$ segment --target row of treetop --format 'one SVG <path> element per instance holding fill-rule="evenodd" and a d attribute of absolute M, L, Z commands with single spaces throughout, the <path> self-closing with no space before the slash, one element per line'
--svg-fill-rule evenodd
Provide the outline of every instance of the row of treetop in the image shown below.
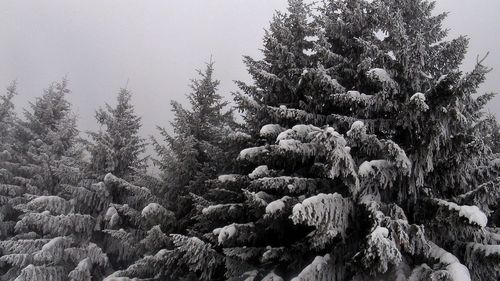
<path fill-rule="evenodd" d="M 83 133 L 77 129 L 77 119 L 67 98 L 70 93 L 67 80 L 52 84 L 21 113 L 14 108 L 15 82 L 0 99 L 0 280 L 32 281 L 155 280 L 337 281 L 500 280 L 500 156 L 500 134 L 497 120 L 484 109 L 494 95 L 477 93 L 489 70 L 480 58 L 473 69 L 460 70 L 469 43 L 466 36 L 450 39 L 442 25 L 447 14 L 434 14 L 434 3 L 426 0 L 327 0 L 312 4 L 299 0 L 289 0 L 287 12 L 276 12 L 263 38 L 262 59 L 244 58 L 252 83 L 236 82 L 239 89 L 228 104 L 219 92 L 212 61 L 192 81 L 186 108 L 176 101 L 171 104 L 175 116 L 170 130 L 159 128 L 161 137 L 149 139 L 140 135 L 141 118 L 135 113 L 129 90 L 121 89 L 115 104 L 96 110 L 97 130 Z M 149 159 L 160 172 L 158 176 L 148 172 Z M 154 155 L 145 155 L 147 144 L 154 146 Z"/>

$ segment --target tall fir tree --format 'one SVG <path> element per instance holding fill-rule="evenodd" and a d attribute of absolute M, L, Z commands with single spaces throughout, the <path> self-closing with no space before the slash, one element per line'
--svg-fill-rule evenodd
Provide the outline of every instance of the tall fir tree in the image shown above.
<path fill-rule="evenodd" d="M 247 56 L 243 57 L 245 64 L 254 81 L 253 86 L 241 81 L 236 82 L 242 92 L 235 93 L 235 99 L 239 110 L 245 112 L 243 116 L 248 131 L 253 135 L 258 134 L 262 123 L 272 123 L 273 119 L 267 110 L 263 110 L 263 106 L 287 106 L 295 109 L 309 94 L 303 78 L 309 69 L 316 64 L 311 52 L 314 46 L 315 26 L 310 23 L 311 17 L 311 6 L 305 4 L 301 1 L 289 1 L 288 13 L 276 12 L 268 30 L 265 31 L 263 53 L 263 57 L 260 61 Z"/>
<path fill-rule="evenodd" d="M 156 150 L 160 158 L 157 162 L 160 168 L 163 189 L 155 192 L 164 196 L 164 206 L 175 210 L 179 221 L 175 229 L 177 232 L 186 233 L 193 231 L 193 225 L 197 223 L 195 215 L 197 211 L 192 205 L 212 188 L 207 182 L 222 173 L 229 172 L 233 167 L 234 159 L 243 145 L 249 142 L 250 136 L 241 132 L 233 119 L 232 112 L 224 110 L 227 104 L 217 92 L 219 81 L 213 78 L 214 64 L 210 61 L 204 71 L 197 71 L 200 77 L 192 80 L 191 86 L 192 92 L 187 97 L 191 107 L 187 110 L 177 102 L 172 102 L 175 119 L 171 124 L 174 131 L 173 136 L 160 127 L 160 131 L 164 139 L 164 144 L 154 140 Z M 153 278 L 159 280 L 198 280 L 198 275 L 190 271 L 189 267 L 178 263 L 178 259 L 183 259 L 184 250 L 179 250 L 173 246 L 179 244 L 179 239 L 199 245 L 197 240 L 183 240 L 185 236 L 171 235 L 168 239 L 165 247 L 155 252 L 150 252 L 127 268 L 114 273 L 110 278 L 121 276 L 125 278 Z M 212 262 L 201 254 L 197 261 L 199 269 L 204 267 L 205 262 Z M 223 192 L 217 196 L 228 196 L 227 192 Z M 205 278 L 210 278 L 211 274 L 207 274 Z"/>
<path fill-rule="evenodd" d="M 131 102 L 132 94 L 126 89 L 121 89 L 117 97 L 117 104 L 114 108 L 107 103 L 105 109 L 101 108 L 96 112 L 96 119 L 101 128 L 98 132 L 88 132 L 92 140 L 88 148 L 91 158 L 87 168 L 89 175 L 94 178 L 101 180 L 107 173 L 111 173 L 118 177 L 131 180 L 136 172 L 145 172 L 147 158 L 141 158 L 147 144 L 145 139 L 139 137 L 139 131 L 141 127 L 141 118 L 134 113 L 134 108 Z"/>
<path fill-rule="evenodd" d="M 480 59 L 470 73 L 462 73 L 459 68 L 466 52 L 468 40 L 462 37 L 448 41 L 442 23 L 446 14 L 432 15 L 435 3 L 419 0 L 332 1 L 320 3 L 317 14 L 306 13 L 296 16 L 303 1 L 290 1 L 289 14 L 274 19 L 272 27 L 281 27 L 265 35 L 269 43 L 264 45 L 264 62 L 250 61 L 249 71 L 256 83 L 251 86 L 240 84 L 243 92 L 237 99 L 253 132 L 259 131 L 262 145 L 242 150 L 237 158 L 247 170 L 246 174 L 221 176 L 214 183 L 214 189 L 224 189 L 234 195 L 217 201 L 210 198 L 210 192 L 196 201 L 201 223 L 198 237 L 174 236 L 175 250 L 159 260 L 187 268 L 201 280 L 496 280 L 499 276 L 497 260 L 500 255 L 497 229 L 489 216 L 497 208 L 499 192 L 497 160 L 493 160 L 483 127 L 491 128 L 482 110 L 492 95 L 473 96 L 489 71 Z M 281 68 L 287 66 L 296 74 L 285 83 L 291 86 L 280 92 L 276 86 L 285 80 Z M 302 53 L 308 54 L 299 72 L 282 54 L 298 54 L 294 61 L 299 64 Z M 282 25 L 275 22 L 293 22 L 294 18 L 315 18 L 311 26 L 306 19 L 299 25 Z M 312 49 L 295 49 L 301 42 L 310 42 Z M 313 37 L 293 36 L 311 28 Z M 265 61 L 273 56 L 281 59 Z"/>
<path fill-rule="evenodd" d="M 0 182 L 0 193 L 2 202 L 0 226 L 2 237 L 0 244 L 0 266 L 1 280 L 98 280 L 110 269 L 107 256 L 97 244 L 91 242 L 95 223 L 94 214 L 99 212 L 106 195 L 103 189 L 95 185 L 87 185 L 82 181 L 82 174 L 79 169 L 82 152 L 82 147 L 76 126 L 76 119 L 66 98 L 68 93 L 67 80 L 50 86 L 41 97 L 36 100 L 24 114 L 25 119 L 16 121 L 10 152 L 11 156 L 1 163 L 8 176 Z"/>
<path fill-rule="evenodd" d="M 204 71 L 198 71 L 199 78 L 191 80 L 191 92 L 186 96 L 191 106 L 188 110 L 179 103 L 172 100 L 172 108 L 175 117 L 171 125 L 173 129 L 173 134 L 169 134 L 165 129 L 159 128 L 161 134 L 164 139 L 164 143 L 155 141 L 155 149 L 159 157 L 158 163 L 161 172 L 161 176 L 167 188 L 165 192 L 169 202 L 174 202 L 179 205 L 175 208 L 179 216 L 184 216 L 189 209 L 185 206 L 190 204 L 181 198 L 191 193 L 200 194 L 204 192 L 204 181 L 212 178 L 231 167 L 232 159 L 237 152 L 236 148 L 231 149 L 228 138 L 245 140 L 246 135 L 234 132 L 235 124 L 231 110 L 224 110 L 228 105 L 217 92 L 220 81 L 214 79 L 214 62 L 209 62 Z"/>

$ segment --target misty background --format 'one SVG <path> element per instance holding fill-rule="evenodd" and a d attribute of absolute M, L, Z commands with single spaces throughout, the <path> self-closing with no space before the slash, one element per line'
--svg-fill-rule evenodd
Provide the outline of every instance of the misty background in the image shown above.
<path fill-rule="evenodd" d="M 144 136 L 157 135 L 156 126 L 167 126 L 173 118 L 169 100 L 176 100 L 186 105 L 184 95 L 190 91 L 189 80 L 198 76 L 195 69 L 203 69 L 212 55 L 215 62 L 215 75 L 221 82 L 218 92 L 230 100 L 230 93 L 237 90 L 232 80 L 250 80 L 241 56 L 260 57 L 259 49 L 262 45 L 262 38 L 275 10 L 286 10 L 286 0 L 179 0 L 175 1 L 155 0 L 144 1 L 134 0 L 38 0 L 34 1 L 2 0 L 0 4 L 0 86 L 3 91 L 12 80 L 17 80 L 19 94 L 14 100 L 18 112 L 43 91 L 52 81 L 60 81 L 62 77 L 67 76 L 72 93 L 68 97 L 79 118 L 79 128 L 84 131 L 97 128 L 93 112 L 106 102 L 113 104 L 120 88 L 126 87 L 133 92 L 136 111 L 142 118 Z M 481 89 L 484 92 L 500 92 L 500 0 L 437 0 L 437 12 L 450 12 L 444 26 L 451 29 L 450 36 L 466 35 L 471 39 L 463 70 L 472 70 L 478 56 L 483 57 L 486 53 L 491 52 L 485 63 L 494 69 Z M 500 95 L 488 107 L 490 111 L 500 117 Z"/>

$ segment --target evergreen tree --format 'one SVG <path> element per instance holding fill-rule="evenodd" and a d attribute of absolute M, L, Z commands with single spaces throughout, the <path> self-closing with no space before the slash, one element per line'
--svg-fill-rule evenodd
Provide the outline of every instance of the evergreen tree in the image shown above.
<path fill-rule="evenodd" d="M 13 97 L 17 94 L 16 87 L 16 82 L 12 82 L 8 87 L 5 95 L 0 96 L 0 133 L 0 161 L 2 164 L 2 168 L 0 168 L 0 182 L 6 183 L 12 180 L 10 177 L 8 170 L 3 167 L 6 161 L 10 160 L 12 156 L 12 151 L 11 147 L 13 140 L 12 141 L 14 127 L 16 120 L 16 115 L 14 111 L 14 105 L 12 101 Z"/>
<path fill-rule="evenodd" d="M 131 93 L 125 89 L 121 89 L 118 95 L 116 108 L 114 108 L 107 104 L 105 109 L 99 109 L 96 113 L 96 119 L 101 128 L 100 132 L 89 132 L 93 142 L 88 147 L 91 157 L 87 170 L 90 176 L 102 180 L 107 173 L 112 173 L 118 177 L 129 179 L 138 171 L 145 172 L 146 162 L 147 159 L 141 158 L 141 154 L 145 152 L 146 141 L 138 135 L 141 125 L 141 118 L 135 114 L 133 105 L 131 103 Z"/>
<path fill-rule="evenodd" d="M 174 214 L 163 206 L 160 199 L 152 193 L 152 191 L 145 187 L 140 187 L 132 184 L 111 174 L 107 174 L 100 185 L 105 189 L 108 196 L 107 204 L 99 216 L 99 229 L 94 236 L 96 241 L 100 241 L 104 250 L 108 256 L 111 264 L 114 270 L 122 270 L 147 255 L 154 255 L 159 251 L 168 247 L 171 248 L 171 239 L 166 235 L 171 233 L 176 224 L 176 220 Z"/>
<path fill-rule="evenodd" d="M 311 7 L 301 1 L 289 0 L 288 13 L 276 12 L 268 30 L 265 30 L 263 55 L 263 59 L 256 60 L 248 56 L 244 56 L 244 61 L 250 74 L 255 82 L 252 86 L 240 81 L 236 82 L 242 93 L 235 93 L 235 99 L 239 110 L 246 112 L 243 116 L 247 129 L 253 135 L 258 134 L 262 123 L 268 124 L 274 122 L 268 111 L 262 108 L 266 106 L 287 106 L 295 109 L 307 98 L 311 98 L 305 77 L 308 72 L 316 63 L 312 51 L 314 46 L 315 26 L 309 22 L 311 18 Z"/>
<path fill-rule="evenodd" d="M 99 280 L 109 268 L 108 258 L 98 245 L 91 242 L 95 221 L 94 214 L 99 212 L 106 195 L 100 186 L 84 184 L 79 167 L 82 151 L 76 127 L 76 119 L 71 111 L 70 103 L 65 99 L 68 93 L 67 80 L 52 85 L 45 92 L 43 96 L 37 99 L 24 114 L 25 120 L 16 121 L 12 142 L 9 148 L 10 157 L 1 163 L 7 177 L 0 182 L 0 192 L 2 204 L 0 225 L 2 240 L 0 244 L 0 266 L 1 280 Z"/>
<path fill-rule="evenodd" d="M 432 15 L 434 3 L 418 0 L 332 1 L 323 2 L 314 18 L 313 48 L 300 71 L 286 82 L 292 86 L 281 92 L 275 86 L 283 81 L 280 71 L 269 71 L 288 64 L 284 59 L 253 64 L 248 68 L 255 81 L 253 87 L 241 84 L 244 94 L 236 99 L 245 111 L 253 133 L 259 126 L 262 145 L 242 150 L 238 157 L 247 174 L 220 176 L 211 190 L 226 190 L 229 196 L 215 201 L 209 192 L 195 201 L 201 223 L 197 237 L 173 236 L 176 249 L 157 260 L 187 268 L 201 280 L 494 280 L 499 278 L 497 230 L 488 218 L 497 206 L 499 191 L 497 176 L 498 169 L 482 129 L 489 126 L 482 109 L 492 95 L 473 96 L 489 71 L 480 59 L 472 72 L 463 74 L 459 68 L 465 55 L 468 39 L 462 37 L 446 42 L 446 31 L 440 26 L 446 14 Z M 265 45 L 265 58 L 304 51 L 292 51 L 299 43 L 275 30 L 265 36 L 280 46 Z M 300 25 L 275 25 L 276 19 L 271 26 L 279 26 L 290 35 L 309 28 L 306 20 Z M 297 18 L 297 14 L 302 1 L 290 1 L 289 19 Z M 483 165 L 488 173 L 477 173 Z M 308 11 L 301 18 L 314 17 Z M 294 89 L 301 89 L 299 96 Z"/>
<path fill-rule="evenodd" d="M 191 232 L 197 219 L 192 217 L 196 212 L 192 205 L 202 195 L 209 191 L 210 187 L 205 182 L 221 173 L 229 171 L 239 150 L 243 144 L 248 142 L 249 138 L 247 134 L 237 131 L 238 127 L 233 120 L 232 111 L 223 111 L 227 104 L 217 92 L 219 82 L 213 78 L 214 67 L 211 61 L 204 71 L 198 71 L 200 77 L 193 80 L 191 85 L 192 91 L 188 96 L 191 108 L 186 109 L 176 102 L 171 102 L 176 117 L 172 123 L 174 131 L 173 135 L 168 134 L 165 129 L 160 129 L 165 141 L 165 145 L 155 140 L 155 147 L 160 158 L 157 162 L 162 173 L 162 184 L 166 189 L 155 191 L 160 194 L 164 192 L 165 206 L 175 208 L 179 222 L 175 229 L 179 232 Z M 194 266 L 200 269 L 205 268 L 207 263 L 211 263 L 211 254 L 216 254 L 213 250 L 207 254 L 202 251 L 207 249 L 201 240 L 188 238 L 181 235 L 171 235 L 168 239 L 165 247 L 155 252 L 150 251 L 143 257 L 125 269 L 117 272 L 109 277 L 124 276 L 132 278 L 152 278 L 160 280 L 199 280 L 197 274 L 190 271 L 190 266 Z M 187 248 L 184 243 L 200 248 L 196 253 L 191 253 L 197 259 L 188 266 L 178 262 L 180 260 L 188 261 L 184 254 Z M 207 279 L 213 277 L 213 272 L 202 272 L 202 278 Z M 164 235 L 156 231 L 154 237 L 163 237 L 158 241 L 164 241 Z M 226 192 L 218 196 L 226 196 Z M 180 246 L 180 249 L 173 246 Z"/>
<path fill-rule="evenodd" d="M 200 194 L 204 193 L 204 181 L 212 178 L 223 171 L 227 171 L 237 150 L 230 148 L 228 138 L 245 140 L 247 136 L 241 133 L 234 132 L 233 128 L 235 127 L 231 111 L 223 111 L 227 104 L 217 92 L 219 81 L 213 78 L 214 64 L 210 61 L 204 71 L 197 71 L 200 77 L 191 81 L 191 92 L 186 96 L 190 104 L 190 109 L 185 109 L 179 102 L 172 101 L 172 109 L 175 115 L 174 120 L 171 124 L 174 135 L 169 134 L 164 128 L 159 128 L 165 143 L 154 141 L 156 151 L 160 158 L 157 162 L 161 172 L 161 176 L 168 188 L 165 192 L 168 201 L 179 205 L 175 208 L 179 216 L 184 216 L 190 210 L 185 206 L 190 204 L 181 198 L 191 193 Z"/>

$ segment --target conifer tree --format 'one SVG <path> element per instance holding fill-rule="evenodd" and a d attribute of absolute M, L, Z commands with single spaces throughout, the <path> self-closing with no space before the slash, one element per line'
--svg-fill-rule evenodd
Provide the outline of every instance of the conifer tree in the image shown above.
<path fill-rule="evenodd" d="M 12 82 L 8 87 L 5 95 L 0 96 L 0 133 L 1 131 L 0 140 L 0 162 L 4 163 L 10 160 L 12 156 L 12 151 L 11 147 L 13 140 L 12 141 L 14 127 L 16 120 L 16 115 L 14 111 L 14 105 L 12 101 L 13 97 L 17 94 L 16 86 L 16 82 Z M 3 164 L 0 170 L 0 178 L 2 183 L 6 183 L 12 180 L 7 169 L 6 170 Z"/>
<path fill-rule="evenodd" d="M 306 81 L 303 79 L 308 70 L 316 64 L 312 51 L 314 44 L 315 28 L 313 24 L 309 23 L 311 16 L 311 7 L 300 1 L 289 1 L 288 13 L 276 12 L 268 30 L 265 30 L 263 54 L 263 59 L 256 60 L 248 56 L 243 57 L 245 64 L 254 81 L 253 86 L 240 81 L 236 82 L 242 92 L 235 93 L 235 100 L 238 105 L 238 109 L 245 112 L 244 117 L 247 129 L 253 135 L 258 134 L 262 123 L 273 123 L 273 119 L 266 110 L 261 109 L 263 105 L 297 107 L 309 95 Z"/>
<path fill-rule="evenodd" d="M 165 129 L 159 128 L 165 143 L 154 141 L 156 151 L 160 158 L 157 162 L 161 172 L 161 176 L 168 188 L 165 192 L 169 202 L 180 202 L 180 206 L 174 208 L 181 217 L 189 209 L 184 206 L 190 203 L 179 199 L 191 193 L 202 194 L 205 180 L 212 178 L 222 171 L 227 171 L 237 150 L 230 148 L 228 138 L 245 140 L 247 135 L 234 132 L 235 125 L 232 115 L 232 111 L 225 111 L 227 104 L 217 92 L 220 81 L 214 79 L 214 62 L 209 62 L 204 71 L 198 71 L 199 78 L 191 80 L 191 92 L 186 96 L 191 106 L 188 110 L 179 103 L 172 100 L 172 107 L 175 117 L 171 125 L 173 129 L 173 134 L 169 134 Z"/>
<path fill-rule="evenodd" d="M 94 214 L 99 212 L 103 201 L 106 201 L 106 195 L 100 186 L 83 183 L 79 166 L 82 149 L 78 137 L 78 131 L 76 127 L 76 119 L 72 113 L 70 103 L 65 99 L 68 93 L 67 80 L 50 86 L 41 97 L 36 100 L 24 114 L 25 119 L 16 121 L 12 143 L 9 149 L 11 156 L 1 163 L 8 176 L 0 182 L 0 192 L 2 204 L 0 225 L 2 240 L 0 244 L 0 268 L 1 280 L 96 280 L 105 275 L 106 271 L 110 269 L 107 256 L 97 244 L 91 242 L 95 221 Z"/>
<path fill-rule="evenodd" d="M 109 173 L 104 177 L 104 181 L 100 184 L 106 191 L 109 197 L 106 205 L 99 217 L 99 223 L 98 227 L 99 231 L 95 233 L 96 240 L 101 242 L 104 250 L 108 256 L 111 264 L 114 270 L 120 270 L 125 269 L 145 255 L 154 255 L 160 250 L 167 248 L 171 245 L 171 239 L 166 235 L 171 233 L 176 224 L 176 220 L 174 214 L 163 206 L 159 197 L 155 196 L 151 190 L 145 187 L 140 187 L 130 183 Z"/>
<path fill-rule="evenodd" d="M 102 180 L 107 173 L 111 173 L 118 177 L 127 179 L 131 179 L 136 171 L 145 171 L 146 163 L 147 158 L 142 158 L 141 154 L 145 152 L 146 141 L 138 135 L 141 125 L 141 118 L 136 115 L 131 100 L 132 95 L 127 89 L 121 89 L 117 97 L 117 106 L 114 108 L 107 104 L 105 109 L 101 108 L 96 112 L 96 119 L 101 128 L 99 132 L 89 132 L 92 141 L 88 148 L 91 156 L 87 169 L 90 176 Z"/>
<path fill-rule="evenodd" d="M 196 212 L 192 205 L 197 200 L 211 188 L 205 182 L 221 173 L 229 171 L 242 144 L 246 144 L 249 139 L 248 135 L 238 131 L 238 127 L 233 120 L 232 112 L 223 110 L 228 105 L 217 92 L 219 81 L 213 78 L 214 64 L 210 61 L 204 71 L 197 71 L 200 77 L 192 80 L 191 87 L 192 91 L 187 97 L 190 103 L 190 108 L 186 109 L 177 102 L 171 102 L 176 117 L 172 123 L 174 131 L 173 136 L 164 129 L 160 129 L 164 139 L 164 144 L 154 140 L 156 150 L 160 158 L 157 163 L 160 167 L 163 185 L 165 189 L 155 191 L 161 196 L 163 191 L 164 207 L 173 207 L 179 220 L 176 231 L 185 233 L 192 230 L 192 226 L 195 222 L 192 217 Z M 206 253 L 202 252 L 207 249 L 201 240 L 191 239 L 181 235 L 164 236 L 171 233 L 173 229 L 161 233 L 156 230 L 148 236 L 165 242 L 164 247 L 155 251 L 148 251 L 145 256 L 135 262 L 125 269 L 116 272 L 108 278 L 120 277 L 127 278 L 152 278 L 160 280 L 198 280 L 198 274 L 190 271 L 190 266 L 195 266 L 200 269 L 206 267 L 207 263 L 211 263 L 211 254 L 217 254 L 213 251 Z M 200 252 L 190 254 L 196 255 L 196 261 L 188 266 L 177 262 L 181 260 L 187 261 L 188 256 L 184 256 L 184 252 L 187 248 L 184 243 L 199 248 Z M 208 280 L 215 274 L 211 272 L 204 272 L 201 277 Z M 217 194 L 224 197 L 227 193 Z M 181 246 L 181 250 L 173 247 Z"/>
<path fill-rule="evenodd" d="M 448 41 L 441 24 L 446 14 L 433 15 L 434 3 L 420 0 L 324 1 L 314 16 L 307 12 L 302 18 L 314 17 L 313 48 L 301 71 L 287 82 L 291 87 L 281 92 L 274 87 L 285 79 L 269 70 L 290 64 L 280 60 L 252 64 L 249 70 L 256 84 L 250 86 L 240 84 L 245 95 L 236 96 L 254 133 L 259 126 L 262 144 L 242 150 L 238 157 L 247 174 L 219 176 L 211 190 L 226 190 L 229 196 L 214 201 L 209 192 L 196 200 L 200 223 L 197 237 L 174 236 L 175 250 L 154 260 L 187 268 L 201 280 L 494 280 L 499 278 L 497 230 L 489 217 L 498 204 L 498 169 L 482 129 L 489 123 L 482 110 L 492 95 L 473 96 L 489 71 L 479 59 L 473 71 L 463 74 L 459 67 L 465 55 L 468 39 L 461 37 Z M 279 37 L 280 31 L 265 35 L 279 44 L 279 50 L 265 44 L 264 58 L 293 53 L 294 46 L 302 45 L 291 36 Z M 294 8 L 302 1 L 290 1 L 290 12 L 285 18 L 297 18 Z M 298 34 L 307 27 L 293 24 L 287 34 Z M 295 102 L 290 102 L 290 96 L 296 97 L 293 89 L 302 89 Z M 489 171 L 477 173 L 483 165 Z"/>

